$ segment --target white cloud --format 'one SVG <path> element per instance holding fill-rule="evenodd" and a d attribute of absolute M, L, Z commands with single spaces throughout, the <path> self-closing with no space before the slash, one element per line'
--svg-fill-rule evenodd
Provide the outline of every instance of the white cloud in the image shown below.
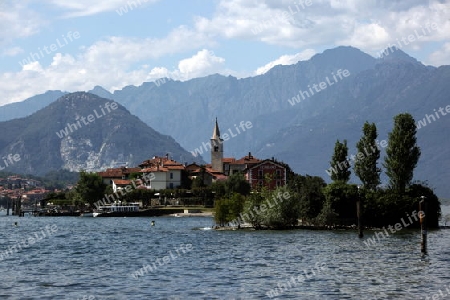
<path fill-rule="evenodd" d="M 432 65 L 437 66 L 446 65 L 450 65 L 450 42 L 447 42 L 438 50 L 432 53 L 429 58 L 429 63 Z"/>
<path fill-rule="evenodd" d="M 24 53 L 24 50 L 20 47 L 16 46 L 14 47 L 8 48 L 4 50 L 3 49 L 2 56 L 9 56 L 13 57 L 19 54 Z"/>
<path fill-rule="evenodd" d="M 192 57 L 181 61 L 178 69 L 171 72 L 164 68 L 154 68 L 149 72 L 148 64 L 143 64 L 144 61 L 156 59 L 166 54 L 181 52 L 203 45 L 209 45 L 208 38 L 182 27 L 172 31 L 167 37 L 160 39 L 143 39 L 119 37 L 109 37 L 88 47 L 84 47 L 81 53 L 75 57 L 69 54 L 55 53 L 50 64 L 46 66 L 37 61 L 24 65 L 21 71 L 14 73 L 6 73 L 0 74 L 0 91 L 4 92 L 0 105 L 20 101 L 37 94 L 46 92 L 48 90 L 64 90 L 68 91 L 89 90 L 97 85 L 101 85 L 110 91 L 122 88 L 127 85 L 139 85 L 146 81 L 163 77 L 176 77 L 186 79 L 210 74 L 214 72 L 219 72 L 224 63 L 224 59 L 216 56 L 212 52 L 205 49 L 200 51 Z M 138 65 L 131 69 L 130 65 Z"/>
<path fill-rule="evenodd" d="M 312 48 L 325 45 L 351 45 L 369 53 L 375 53 L 387 47 L 389 43 L 395 42 L 397 38 L 406 37 L 428 23 L 433 22 L 439 24 L 439 30 L 410 45 L 405 48 L 416 50 L 422 48 L 424 44 L 430 41 L 443 41 L 449 38 L 450 32 L 450 24 L 447 1 L 444 5 L 443 0 L 430 0 L 431 5 L 427 1 L 419 0 L 402 1 L 380 0 L 313 0 L 309 6 L 300 6 L 298 2 L 287 0 L 269 0 L 254 2 L 243 0 L 222 0 L 219 5 L 214 16 L 210 18 L 202 17 L 197 18 L 195 24 L 197 30 L 214 36 L 224 37 L 228 39 L 242 39 L 256 41 L 272 45 L 292 47 L 296 49 L 307 48 Z"/>
<path fill-rule="evenodd" d="M 65 1 L 59 0 L 47 0 L 52 4 L 66 11 L 65 15 L 63 16 L 68 18 L 94 15 L 100 13 L 111 11 L 121 11 L 121 8 L 127 8 L 126 11 L 130 12 L 137 9 L 141 8 L 145 5 L 151 4 L 156 2 L 160 0 L 132 0 L 128 1 L 122 0 L 98 0 L 94 1 L 90 0 Z"/>
<path fill-rule="evenodd" d="M 400 39 L 421 30 L 429 22 L 437 23 L 437 28 L 417 41 L 406 46 L 404 50 L 419 50 L 433 42 L 432 47 L 442 44 L 442 49 L 435 49 L 428 59 L 433 65 L 449 64 L 449 53 L 450 25 L 448 3 L 441 0 L 415 0 L 403 1 L 381 0 L 312 0 L 310 6 L 300 6 L 299 1 L 285 0 L 221 0 L 212 16 L 196 16 L 193 21 L 193 29 L 183 25 L 175 28 L 162 38 L 136 38 L 120 36 L 110 36 L 80 48 L 80 52 L 70 55 L 66 53 L 53 53 L 52 62 L 46 66 L 41 62 L 30 63 L 16 73 L 0 73 L 0 90 L 3 96 L 0 104 L 17 101 L 53 89 L 72 91 L 90 89 L 97 85 L 101 85 L 110 90 L 119 89 L 126 85 L 140 85 L 144 81 L 165 77 L 182 80 L 218 73 L 240 77 L 236 72 L 226 69 L 224 58 L 216 55 L 206 48 L 216 48 L 229 40 L 272 45 L 293 49 L 289 53 L 301 52 L 294 55 L 285 55 L 246 75 L 263 74 L 277 64 L 291 64 L 308 59 L 315 54 L 315 49 L 340 45 L 350 45 L 372 54 L 379 52 Z M 35 35 L 51 16 L 40 16 L 20 1 L 7 0 L 0 10 L 0 45 L 4 50 L 2 55 L 16 55 L 24 51 L 20 48 L 12 46 L 10 41 Z M 87 16 L 107 12 L 112 12 L 136 0 L 81 0 L 75 1 L 43 0 L 59 13 L 67 17 Z M 157 59 L 180 53 L 187 57 L 179 61 L 173 70 L 154 62 Z M 158 0 L 139 0 L 144 4 L 151 4 Z M 119 19 L 116 13 L 111 13 L 113 18 Z"/>
<path fill-rule="evenodd" d="M 265 73 L 275 66 L 278 65 L 290 65 L 295 64 L 300 61 L 309 60 L 315 53 L 316 55 L 316 51 L 312 49 L 307 49 L 299 53 L 292 55 L 284 55 L 273 61 L 257 69 L 255 72 L 256 75 L 260 75 Z"/>
<path fill-rule="evenodd" d="M 190 78 L 202 76 L 207 75 L 221 71 L 223 68 L 225 60 L 224 58 L 218 57 L 211 51 L 203 49 L 195 55 L 190 58 L 179 61 L 178 67 L 181 74 L 186 74 Z"/>
<path fill-rule="evenodd" d="M 0 2 L 0 46 L 8 45 L 14 39 L 27 37 L 37 33 L 42 25 L 47 23 L 39 15 L 28 8 L 25 3 L 21 3 L 18 1 L 5 0 L 7 1 Z"/>

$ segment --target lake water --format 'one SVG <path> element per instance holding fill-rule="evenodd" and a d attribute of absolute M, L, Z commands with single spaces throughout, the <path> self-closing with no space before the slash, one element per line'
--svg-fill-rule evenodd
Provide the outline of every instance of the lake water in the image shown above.
<path fill-rule="evenodd" d="M 24 217 L 0 216 L 0 253 L 6 255 L 0 263 L 0 299 L 270 299 L 269 293 L 279 286 L 277 299 L 425 299 L 439 292 L 449 299 L 450 285 L 450 230 L 429 231 L 429 255 L 422 259 L 420 253 L 420 232 L 406 229 L 386 237 L 369 247 L 365 245 L 366 238 L 374 236 L 374 232 L 365 232 L 365 239 L 358 239 L 356 231 L 317 231 L 303 230 L 281 231 L 219 231 L 209 230 L 213 223 L 213 219 L 204 217 L 176 218 L 170 217 L 148 218 L 130 218 Z M 19 250 L 5 253 L 13 245 L 22 245 Z M 155 226 L 150 225 L 151 220 L 155 220 Z M 18 227 L 12 224 L 17 221 Z"/>

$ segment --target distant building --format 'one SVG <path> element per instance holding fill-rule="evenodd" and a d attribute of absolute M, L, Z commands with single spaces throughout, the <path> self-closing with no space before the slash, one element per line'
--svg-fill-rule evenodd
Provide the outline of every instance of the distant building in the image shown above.
<path fill-rule="evenodd" d="M 168 154 L 164 157 L 155 156 L 151 159 L 143 161 L 137 168 L 110 168 L 103 172 L 97 173 L 103 178 L 103 183 L 112 185 L 115 192 L 131 184 L 130 175 L 133 173 L 140 173 L 151 180 L 145 180 L 140 188 L 144 188 L 157 190 L 178 188 L 183 186 L 183 180 L 188 176 L 192 179 L 198 178 L 199 176 L 203 179 L 203 183 L 208 186 L 217 181 L 226 179 L 233 174 L 242 173 L 250 184 L 253 190 L 263 185 L 271 189 L 286 185 L 286 167 L 272 160 L 261 160 L 253 156 L 250 151 L 246 156 L 239 159 L 233 158 L 224 158 L 224 141 L 221 137 L 218 122 L 216 118 L 212 136 L 210 140 L 211 150 L 211 164 L 201 166 L 194 163 L 186 166 L 169 158 Z"/>
<path fill-rule="evenodd" d="M 207 186 L 211 185 L 214 182 L 227 179 L 227 176 L 223 174 L 224 173 L 215 170 L 211 167 L 211 163 L 205 166 L 200 166 L 195 163 L 193 163 L 187 166 L 186 165 L 186 170 L 188 173 L 191 179 L 195 179 L 195 178 L 199 177 L 203 178 L 203 184 Z"/>
<path fill-rule="evenodd" d="M 259 163 L 261 160 L 256 158 L 249 152 L 247 156 L 242 157 L 242 158 L 237 160 L 234 158 L 225 158 L 223 161 L 224 169 L 226 170 L 225 174 L 228 176 L 239 172 L 245 174 L 247 169 L 248 169 L 254 165 Z"/>
<path fill-rule="evenodd" d="M 115 193 L 119 190 L 124 189 L 128 186 L 130 186 L 132 185 L 132 181 L 131 180 L 123 179 L 114 179 L 112 180 L 112 184 L 113 192 Z"/>
<path fill-rule="evenodd" d="M 264 185 L 270 189 L 274 189 L 277 187 L 286 185 L 286 168 L 282 165 L 278 163 L 271 160 L 266 159 L 248 168 L 245 174 L 246 178 L 250 184 L 253 190 Z"/>
<path fill-rule="evenodd" d="M 264 185 L 270 189 L 274 189 L 278 186 L 284 186 L 286 183 L 286 167 L 272 160 L 261 160 L 255 157 L 249 151 L 248 155 L 239 159 L 231 158 L 224 158 L 223 155 L 224 152 L 223 141 L 220 136 L 220 131 L 217 119 L 216 120 L 211 141 L 211 164 L 205 166 L 204 170 L 196 169 L 190 166 L 189 171 L 191 175 L 198 176 L 199 172 L 203 172 L 205 180 L 205 184 L 213 182 L 216 180 L 224 179 L 236 173 L 242 173 L 248 181 L 253 189 L 255 189 Z"/>
<path fill-rule="evenodd" d="M 49 190 L 41 189 L 35 189 L 22 194 L 22 202 L 31 205 L 36 203 L 40 203 L 41 200 L 45 199 L 47 195 L 50 191 Z"/>
<path fill-rule="evenodd" d="M 153 179 L 146 183 L 146 187 L 150 189 L 160 190 L 163 189 L 173 189 L 182 186 L 183 173 L 185 170 L 185 166 L 182 164 L 170 159 L 168 155 L 164 157 L 160 157 L 156 156 L 149 160 L 145 161 L 139 165 L 141 173 Z"/>
<path fill-rule="evenodd" d="M 113 180 L 127 180 L 129 179 L 131 174 L 134 173 L 139 173 L 142 169 L 137 167 L 135 168 L 119 167 L 121 168 L 109 168 L 105 171 L 96 173 L 101 176 L 104 184 L 111 185 L 113 184 Z"/>

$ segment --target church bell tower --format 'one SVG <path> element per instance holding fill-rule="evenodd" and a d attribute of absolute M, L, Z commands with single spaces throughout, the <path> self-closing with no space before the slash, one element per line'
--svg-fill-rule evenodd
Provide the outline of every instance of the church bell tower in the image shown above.
<path fill-rule="evenodd" d="M 216 117 L 215 126 L 213 132 L 213 134 L 211 140 L 211 159 L 212 169 L 217 170 L 215 171 L 223 172 L 223 139 L 220 138 L 220 133 L 218 123 Z"/>

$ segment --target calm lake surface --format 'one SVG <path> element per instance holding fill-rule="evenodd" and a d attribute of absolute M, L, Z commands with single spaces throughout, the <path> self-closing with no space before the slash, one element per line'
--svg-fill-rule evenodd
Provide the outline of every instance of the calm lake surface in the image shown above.
<path fill-rule="evenodd" d="M 0 263 L 0 299 L 270 299 L 267 293 L 279 285 L 283 290 L 276 299 L 424 299 L 440 292 L 449 298 L 446 288 L 450 291 L 450 230 L 429 231 L 429 256 L 420 258 L 420 232 L 406 229 L 382 239 L 369 248 L 365 243 L 367 237 L 374 237 L 374 232 L 365 232 L 365 239 L 358 239 L 356 231 L 316 231 L 304 230 L 282 231 L 217 231 L 209 230 L 213 223 L 211 218 L 199 217 L 177 218 L 172 217 L 140 218 L 14 217 L 1 215 L 0 220 L 0 253 L 5 254 L 9 247 L 29 241 L 21 250 L 6 255 Z M 306 273 L 309 277 L 300 282 L 288 283 L 293 278 Z M 142 270 L 142 276 L 135 274 L 146 264 L 155 268 Z M 151 220 L 155 220 L 156 226 L 150 226 Z M 17 221 L 18 227 L 12 224 Z M 35 237 L 34 242 L 29 237 Z"/>

